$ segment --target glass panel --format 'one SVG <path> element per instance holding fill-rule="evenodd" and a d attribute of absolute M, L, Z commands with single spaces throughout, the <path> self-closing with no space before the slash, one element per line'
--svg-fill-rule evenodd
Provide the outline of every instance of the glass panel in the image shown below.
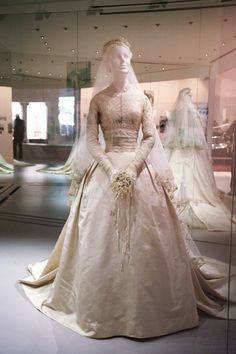
<path fill-rule="evenodd" d="M 173 120 L 175 104 L 181 90 L 189 87 L 191 91 L 191 108 L 203 132 L 204 144 L 197 141 L 196 134 L 192 134 L 190 142 L 195 144 L 196 149 L 179 149 L 173 159 L 179 157 L 173 169 L 184 199 L 188 189 L 188 196 L 181 207 L 182 216 L 188 210 L 192 235 L 202 255 L 215 258 L 232 265 L 234 261 L 235 227 L 230 220 L 225 227 L 217 231 L 213 228 L 219 221 L 217 217 L 207 218 L 201 207 L 201 202 L 211 208 L 216 200 L 227 209 L 226 215 L 230 215 L 235 212 L 235 184 L 233 183 L 232 164 L 235 160 L 233 153 L 235 138 L 229 131 L 236 118 L 235 82 L 236 82 L 235 33 L 233 27 L 235 15 L 235 7 L 213 9 L 138 13 L 105 15 L 92 10 L 77 12 L 5 15 L 0 24 L 0 85 L 12 87 L 12 115 L 19 114 L 26 122 L 27 132 L 24 152 L 26 160 L 32 161 L 32 156 L 39 162 L 37 145 L 31 142 L 40 142 L 44 149 L 40 162 L 65 162 L 73 160 L 72 146 L 86 120 L 97 70 L 101 60 L 103 43 L 119 34 L 125 36 L 131 42 L 133 55 L 133 67 L 143 90 L 148 91 L 154 98 L 153 106 L 155 123 L 164 145 L 168 124 Z M 222 354 L 235 343 L 233 338 L 234 322 L 225 320 L 221 321 L 201 315 L 208 328 L 207 333 L 202 333 L 202 322 L 200 328 L 192 331 L 196 340 L 201 334 L 204 338 L 202 352 L 206 351 L 205 342 L 209 342 Z M 180 127 L 178 134 L 186 134 L 186 130 Z M 53 147 L 52 155 L 48 155 L 47 147 Z M 192 225 L 193 220 L 199 222 L 197 227 Z M 217 338 L 215 328 L 221 333 Z M 145 24 L 141 31 L 140 24 Z"/>

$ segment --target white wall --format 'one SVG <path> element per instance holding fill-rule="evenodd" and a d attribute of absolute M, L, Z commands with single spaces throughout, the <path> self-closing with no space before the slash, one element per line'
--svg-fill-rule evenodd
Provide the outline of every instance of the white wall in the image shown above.
<path fill-rule="evenodd" d="M 12 163 L 13 159 L 13 152 L 12 133 L 9 133 L 8 130 L 9 124 L 12 124 L 11 107 L 12 93 L 12 89 L 8 87 L 0 87 L 0 126 L 4 129 L 0 135 L 0 153 L 7 162 Z"/>

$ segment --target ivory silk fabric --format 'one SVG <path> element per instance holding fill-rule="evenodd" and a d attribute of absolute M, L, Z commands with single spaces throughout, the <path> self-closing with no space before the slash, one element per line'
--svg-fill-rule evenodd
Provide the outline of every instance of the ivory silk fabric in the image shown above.
<path fill-rule="evenodd" d="M 69 216 L 52 253 L 48 261 L 37 263 L 29 267 L 31 275 L 23 280 L 25 293 L 36 307 L 51 318 L 83 335 L 98 338 L 117 336 L 125 336 L 143 338 L 158 336 L 197 326 L 198 322 L 197 306 L 211 314 L 222 317 L 226 316 L 226 308 L 206 295 L 210 293 L 214 297 L 224 300 L 226 279 L 224 275 L 226 269 L 219 269 L 213 265 L 209 266 L 202 258 L 192 257 L 186 247 L 184 232 L 164 182 L 159 179 L 147 158 L 153 143 L 153 136 L 150 106 L 143 94 L 131 88 L 122 95 L 122 118 L 120 114 L 121 98 L 119 94 L 110 96 L 102 92 L 95 96 L 91 104 L 88 126 L 88 134 L 89 148 L 96 160 L 87 171 L 74 198 Z M 114 198 L 109 177 L 112 168 L 137 172 L 137 179 L 131 196 L 121 202 Z M 97 139 L 97 124 L 101 125 L 107 145 L 106 153 L 102 152 Z M 143 127 L 143 140 L 140 147 L 135 146 L 140 123 Z"/>

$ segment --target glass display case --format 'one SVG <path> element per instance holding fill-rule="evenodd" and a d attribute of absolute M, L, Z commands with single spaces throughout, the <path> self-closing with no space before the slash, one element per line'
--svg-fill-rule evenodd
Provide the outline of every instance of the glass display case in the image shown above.
<path fill-rule="evenodd" d="M 24 145 L 25 160 L 37 162 L 55 162 L 66 163 L 68 157 L 73 160 L 73 145 L 80 136 L 81 126 L 85 124 L 92 95 L 96 72 L 101 59 L 103 42 L 119 35 L 129 38 L 132 45 L 134 69 L 143 89 L 151 93 L 154 99 L 155 124 L 164 145 L 166 130 L 173 115 L 175 104 L 181 90 L 189 87 L 191 91 L 191 101 L 203 130 L 206 143 L 204 163 L 199 165 L 195 154 L 188 162 L 188 167 L 191 171 L 191 181 L 186 179 L 186 189 L 191 185 L 191 193 L 188 202 L 197 203 L 200 216 L 199 205 L 202 201 L 196 197 L 199 184 L 204 185 L 204 180 L 206 164 L 213 183 L 212 192 L 226 212 L 228 220 L 224 227 L 219 229 L 209 226 L 201 220 L 198 226 L 191 227 L 191 234 L 202 256 L 212 257 L 227 264 L 229 278 L 233 274 L 236 263 L 235 245 L 236 241 L 236 198 L 236 75 L 236 33 L 235 28 L 236 6 L 226 7 L 188 9 L 175 11 L 131 12 L 122 15 L 115 13 L 98 15 L 94 9 L 88 8 L 75 11 L 54 11 L 27 13 L 6 14 L 0 21 L 0 87 L 8 87 L 12 89 L 12 121 L 18 113 L 25 122 L 26 130 Z M 235 321 L 231 321 L 229 316 L 224 320 L 219 320 L 216 327 L 221 333 L 221 338 L 216 338 L 211 319 L 203 316 L 202 322 L 207 323 L 212 330 L 207 330 L 205 335 L 208 342 L 218 346 L 223 354 L 233 354 L 235 350 Z M 197 347 L 197 339 L 199 332 L 195 331 L 192 335 Z M 229 301 L 234 295 L 229 285 L 228 292 Z M 179 159 L 178 164 L 186 164 L 186 160 Z M 211 200 L 206 197 L 208 205 L 212 206 Z M 36 157 L 40 146 L 40 160 Z M 228 314 L 230 316 L 230 300 Z"/>

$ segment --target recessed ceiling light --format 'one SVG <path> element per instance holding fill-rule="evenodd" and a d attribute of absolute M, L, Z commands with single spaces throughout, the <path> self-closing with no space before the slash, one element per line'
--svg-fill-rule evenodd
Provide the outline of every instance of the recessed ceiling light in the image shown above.
<path fill-rule="evenodd" d="M 59 74 L 60 79 L 62 76 L 62 74 Z"/>
<path fill-rule="evenodd" d="M 39 37 L 43 40 L 44 39 L 44 35 L 42 35 Z"/>
<path fill-rule="evenodd" d="M 49 47 L 47 49 L 48 51 L 52 51 L 50 50 L 53 48 Z"/>
<path fill-rule="evenodd" d="M 128 28 L 128 25 L 123 25 L 124 28 Z"/>
<path fill-rule="evenodd" d="M 96 54 L 99 54 L 99 50 L 96 50 Z"/>
<path fill-rule="evenodd" d="M 228 18 L 224 18 L 224 20 L 222 21 L 227 22 L 228 20 Z"/>
<path fill-rule="evenodd" d="M 222 42 L 222 46 L 225 46 L 225 42 Z"/>
<path fill-rule="evenodd" d="M 189 21 L 188 24 L 192 25 L 194 22 L 193 21 Z"/>
<path fill-rule="evenodd" d="M 141 57 L 143 55 L 140 53 L 139 52 L 138 57 Z"/>
<path fill-rule="evenodd" d="M 158 27 L 160 26 L 160 23 L 156 23 L 155 26 Z"/>
<path fill-rule="evenodd" d="M 68 27 L 64 27 L 65 32 L 67 29 L 68 31 Z"/>
<path fill-rule="evenodd" d="M 52 76 L 52 73 L 47 74 L 50 76 Z"/>
<path fill-rule="evenodd" d="M 39 75 L 42 73 L 39 71 L 36 73 Z"/>
<path fill-rule="evenodd" d="M 208 57 L 208 53 L 205 53 L 205 56 Z"/>
<path fill-rule="evenodd" d="M 162 71 L 166 70 L 164 69 L 166 68 L 162 67 Z"/>
<path fill-rule="evenodd" d="M 71 52 L 74 53 L 75 51 L 75 49 L 71 49 Z"/>
<path fill-rule="evenodd" d="M 44 43 L 46 47 L 48 44 L 49 43 L 45 41 Z"/>
<path fill-rule="evenodd" d="M 97 28 L 98 30 L 98 26 L 97 26 L 92 27 L 96 30 Z"/>
<path fill-rule="evenodd" d="M 35 31 L 40 31 L 40 28 L 36 27 L 38 28 L 35 28 Z"/>
<path fill-rule="evenodd" d="M 13 68 L 12 67 L 12 71 L 15 71 L 17 69 Z"/>

